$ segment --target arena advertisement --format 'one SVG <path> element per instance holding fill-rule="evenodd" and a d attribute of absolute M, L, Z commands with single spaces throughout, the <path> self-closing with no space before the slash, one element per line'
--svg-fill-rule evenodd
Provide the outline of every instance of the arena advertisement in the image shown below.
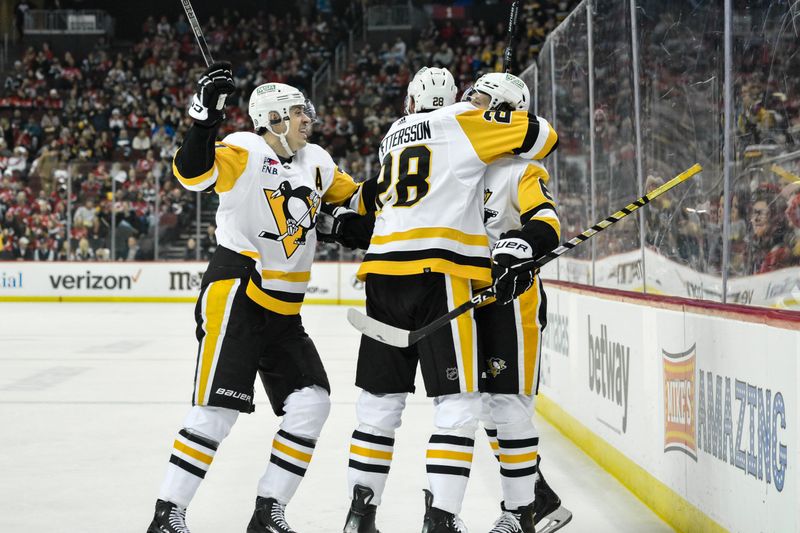
<path fill-rule="evenodd" d="M 550 285 L 548 317 L 555 319 L 543 335 L 541 392 L 579 422 L 597 438 L 606 442 L 703 514 L 731 531 L 799 531 L 800 513 L 797 508 L 800 453 L 796 431 L 800 420 L 797 408 L 797 385 L 799 376 L 800 332 L 754 321 L 694 313 L 688 308 L 631 304 Z M 627 478 L 630 472 L 615 474 Z"/>
<path fill-rule="evenodd" d="M 132 262 L 104 263 L 6 262 L 0 264 L 0 301 L 48 300 L 117 301 L 192 301 L 198 295 L 207 263 L 201 262 L 166 262 L 160 263 Z M 349 303 L 354 306 L 364 301 L 363 283 L 355 281 L 356 263 L 329 263 L 319 262 L 312 267 L 311 279 L 306 292 L 305 302 L 327 304 Z"/>

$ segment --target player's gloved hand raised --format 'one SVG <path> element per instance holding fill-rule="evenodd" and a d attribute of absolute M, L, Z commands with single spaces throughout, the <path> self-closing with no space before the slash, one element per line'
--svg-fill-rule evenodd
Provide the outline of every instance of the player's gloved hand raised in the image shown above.
<path fill-rule="evenodd" d="M 354 249 L 358 248 L 363 249 L 368 248 L 374 224 L 374 217 L 370 215 L 360 216 L 354 211 L 345 207 L 328 204 L 322 204 L 316 223 L 318 239 L 323 242 L 338 243 L 346 247 Z"/>
<path fill-rule="evenodd" d="M 517 230 L 512 230 L 503 234 L 495 244 L 492 250 L 492 269 L 493 287 L 497 304 L 506 305 L 532 287 L 535 274 L 534 270 L 518 273 L 512 269 L 513 266 L 534 258 L 534 250 L 532 245 L 521 237 L 521 232 Z"/>
<path fill-rule="evenodd" d="M 189 106 L 188 115 L 198 124 L 205 127 L 215 126 L 225 118 L 225 102 L 227 97 L 235 91 L 235 84 L 233 79 L 231 63 L 226 61 L 218 61 L 209 66 L 197 82 L 196 91 Z"/>

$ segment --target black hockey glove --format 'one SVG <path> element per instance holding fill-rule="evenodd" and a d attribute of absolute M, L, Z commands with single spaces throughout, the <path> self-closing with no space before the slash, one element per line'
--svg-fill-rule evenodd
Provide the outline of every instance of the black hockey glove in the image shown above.
<path fill-rule="evenodd" d="M 518 264 L 534 258 L 534 250 L 532 245 L 521 237 L 522 233 L 518 230 L 511 230 L 501 235 L 500 239 L 495 244 L 492 250 L 492 269 L 493 287 L 497 303 L 506 305 L 532 287 L 536 272 L 532 271 L 518 273 L 511 268 Z"/>
<path fill-rule="evenodd" d="M 225 117 L 225 102 L 227 97 L 235 91 L 235 85 L 232 75 L 232 67 L 230 62 L 224 61 L 218 61 L 209 66 L 197 82 L 196 91 L 189 106 L 188 115 L 199 125 L 205 127 L 211 127 L 220 123 Z"/>
<path fill-rule="evenodd" d="M 354 211 L 344 207 L 327 204 L 323 204 L 316 222 L 317 237 L 321 242 L 338 243 L 348 248 L 355 249 L 368 249 L 375 221 L 374 214 L 359 215 Z"/>

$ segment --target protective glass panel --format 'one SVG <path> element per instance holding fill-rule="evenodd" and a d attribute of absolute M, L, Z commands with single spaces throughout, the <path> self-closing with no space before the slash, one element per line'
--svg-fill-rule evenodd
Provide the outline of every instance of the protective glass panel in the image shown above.
<path fill-rule="evenodd" d="M 589 162 L 590 148 L 588 80 L 587 15 L 582 3 L 551 36 L 550 43 L 553 47 L 557 131 L 559 135 L 559 145 L 556 155 L 558 163 L 558 206 L 562 230 L 562 242 L 574 237 L 590 225 L 590 211 L 591 203 Z M 559 279 L 591 284 L 591 249 L 587 244 L 576 248 L 559 261 Z"/>
<path fill-rule="evenodd" d="M 751 1 L 735 2 L 733 44 L 734 72 L 734 164 L 731 174 L 731 229 L 729 243 L 730 256 L 728 301 L 797 309 L 800 305 L 800 242 L 798 238 L 800 226 L 800 99 L 800 13 L 796 3 Z"/>
<path fill-rule="evenodd" d="M 635 124 L 630 13 L 629 3 L 616 0 L 596 0 L 592 5 L 594 92 L 594 144 L 595 148 L 594 185 L 595 221 L 606 217 L 640 196 L 636 170 Z M 640 239 L 638 214 L 626 217 L 593 238 L 595 249 L 595 284 L 599 286 L 637 290 L 642 288 Z"/>
<path fill-rule="evenodd" d="M 648 292 L 720 301 L 722 296 L 721 269 L 721 248 L 716 241 L 722 230 L 716 206 L 723 189 L 722 144 L 724 69 L 723 39 L 724 19 L 722 2 L 709 0 L 663 2 L 658 0 L 643 0 L 636 3 L 640 57 L 640 79 L 643 152 L 643 169 L 645 176 L 645 191 L 650 191 L 697 162 L 703 166 L 703 172 L 668 192 L 644 208 L 646 227 L 645 273 Z"/>

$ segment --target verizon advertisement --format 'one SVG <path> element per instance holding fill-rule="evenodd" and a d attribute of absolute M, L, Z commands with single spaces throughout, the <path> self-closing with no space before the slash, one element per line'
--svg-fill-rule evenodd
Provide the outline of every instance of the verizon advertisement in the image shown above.
<path fill-rule="evenodd" d="M 198 295 L 203 275 L 207 264 L 198 262 L 150 263 L 123 262 L 111 263 L 0 262 L 0 301 L 16 301 L 50 299 L 72 299 L 106 301 L 193 301 Z M 305 303 L 338 303 L 357 304 L 365 300 L 363 286 L 355 280 L 358 263 L 317 263 L 312 267 L 311 280 L 306 293 Z"/>
<path fill-rule="evenodd" d="M 800 472 L 798 391 L 800 380 L 800 331 L 771 326 L 763 323 L 692 313 L 691 308 L 679 309 L 659 308 L 579 293 L 551 285 L 547 288 L 549 323 L 543 338 L 541 391 L 589 430 L 709 517 L 730 531 L 767 531 L 800 532 Z"/>

